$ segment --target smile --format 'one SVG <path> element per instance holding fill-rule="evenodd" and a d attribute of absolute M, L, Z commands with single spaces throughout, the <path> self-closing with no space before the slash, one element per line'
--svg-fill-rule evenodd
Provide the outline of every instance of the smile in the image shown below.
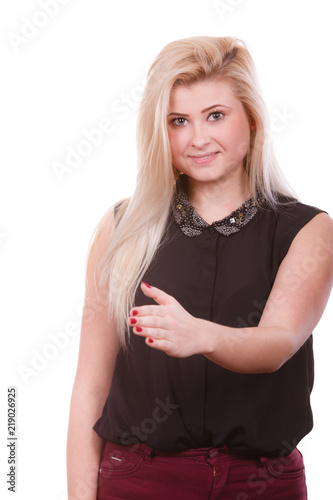
<path fill-rule="evenodd" d="M 196 163 L 202 164 L 207 163 L 214 160 L 216 157 L 218 153 L 216 152 L 210 154 L 201 156 L 191 156 L 190 158 Z"/>

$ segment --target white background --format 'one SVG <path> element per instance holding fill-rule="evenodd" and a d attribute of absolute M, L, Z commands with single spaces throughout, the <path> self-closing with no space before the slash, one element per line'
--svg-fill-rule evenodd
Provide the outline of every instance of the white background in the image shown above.
<path fill-rule="evenodd" d="M 96 224 L 109 206 L 132 192 L 136 173 L 135 124 L 138 100 L 147 69 L 160 49 L 169 41 L 194 35 L 235 36 L 246 42 L 256 62 L 263 91 L 271 116 L 275 148 L 283 171 L 303 202 L 318 206 L 333 214 L 332 186 L 332 117 L 333 113 L 331 56 L 333 39 L 329 11 L 331 2 L 296 0 L 227 0 L 218 2 L 199 0 L 169 0 L 163 3 L 150 0 L 126 0 L 122 2 L 77 0 L 61 1 L 16 0 L 1 3 L 1 93 L 1 180 L 0 184 L 1 348 L 1 419 L 0 424 L 1 494 L 13 498 L 7 491 L 6 404 L 7 386 L 16 386 L 18 393 L 18 461 L 17 500 L 66 500 L 65 452 L 70 396 L 76 368 L 79 341 L 80 307 L 83 299 L 84 267 L 89 240 Z M 332 409 L 331 396 L 332 299 L 314 335 L 316 378 L 312 399 L 315 428 L 299 445 L 305 459 L 310 500 L 333 498 L 331 490 Z M 91 146 L 91 151 L 77 160 L 77 166 L 59 177 L 55 172 L 54 162 L 64 163 L 70 147 L 76 149 L 88 132 L 98 127 L 104 118 L 113 121 L 113 131 L 104 134 L 101 144 Z M 58 4 L 58 11 L 47 15 L 41 5 Z M 63 346 L 58 348 L 53 338 L 61 332 Z M 69 335 L 70 323 L 75 330 Z"/>

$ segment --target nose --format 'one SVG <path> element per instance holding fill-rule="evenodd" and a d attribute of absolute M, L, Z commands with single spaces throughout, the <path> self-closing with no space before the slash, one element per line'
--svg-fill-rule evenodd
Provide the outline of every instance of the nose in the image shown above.
<path fill-rule="evenodd" d="M 191 146 L 196 147 L 194 148 L 202 149 L 206 147 L 211 141 L 211 139 L 208 134 L 208 132 L 204 125 L 205 124 L 201 124 L 197 123 L 197 124 L 193 123 L 192 125 Z"/>

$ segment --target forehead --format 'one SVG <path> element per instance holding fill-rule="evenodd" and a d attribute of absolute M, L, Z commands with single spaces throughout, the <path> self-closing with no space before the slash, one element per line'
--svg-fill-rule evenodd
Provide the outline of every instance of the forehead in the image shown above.
<path fill-rule="evenodd" d="M 197 109 L 202 109 L 209 106 L 218 104 L 232 107 L 241 102 L 235 96 L 230 85 L 226 81 L 216 80 L 203 80 L 187 86 L 180 86 L 172 89 L 170 95 L 169 107 L 170 111 L 183 111 L 184 113 L 190 109 L 194 111 Z"/>

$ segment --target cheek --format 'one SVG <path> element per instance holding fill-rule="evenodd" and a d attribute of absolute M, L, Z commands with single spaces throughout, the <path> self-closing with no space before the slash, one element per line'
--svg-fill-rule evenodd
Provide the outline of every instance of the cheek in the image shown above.
<path fill-rule="evenodd" d="M 168 132 L 170 146 L 172 155 L 175 156 L 181 154 L 184 148 L 184 139 L 180 133 L 176 133 L 172 131 Z"/>
<path fill-rule="evenodd" d="M 228 134 L 226 138 L 226 144 L 228 144 L 230 152 L 233 152 L 235 156 L 244 158 L 248 150 L 250 141 L 250 133 L 248 125 L 242 125 L 236 124 L 231 128 L 229 129 Z"/>

